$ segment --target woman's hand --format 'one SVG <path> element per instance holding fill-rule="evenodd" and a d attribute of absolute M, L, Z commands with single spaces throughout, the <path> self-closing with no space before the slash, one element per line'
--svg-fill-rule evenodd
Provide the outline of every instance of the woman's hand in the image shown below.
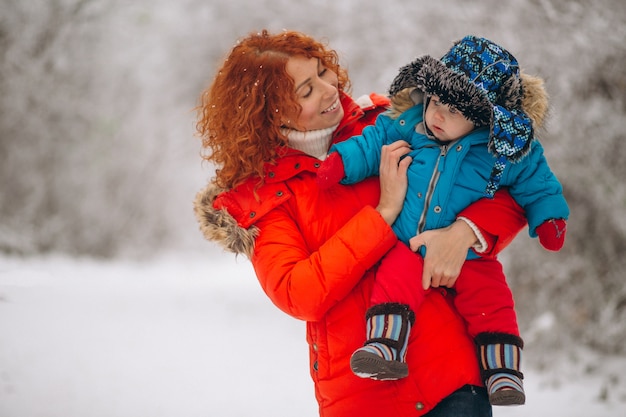
<path fill-rule="evenodd" d="M 407 170 L 412 160 L 409 156 L 401 158 L 412 150 L 406 141 L 401 140 L 388 145 L 382 146 L 379 172 L 379 176 L 381 192 L 379 203 L 376 209 L 390 226 L 394 223 L 402 208 L 407 189 Z"/>
<path fill-rule="evenodd" d="M 426 246 L 426 254 L 424 260 L 422 283 L 425 290 L 431 287 L 452 287 L 456 281 L 467 256 L 467 252 L 478 240 L 474 232 L 467 223 L 458 219 L 456 222 L 445 228 L 426 231 L 410 239 L 410 248 L 415 252 L 422 246 Z"/>

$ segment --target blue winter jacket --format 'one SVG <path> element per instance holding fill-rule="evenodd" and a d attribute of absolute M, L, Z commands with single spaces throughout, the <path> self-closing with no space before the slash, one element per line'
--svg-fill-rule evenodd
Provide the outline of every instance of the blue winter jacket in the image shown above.
<path fill-rule="evenodd" d="M 392 227 L 399 239 L 408 244 L 408 240 L 422 231 L 445 227 L 454 222 L 460 211 L 484 196 L 485 189 L 496 159 L 488 150 L 489 128 L 480 128 L 453 142 L 444 144 L 425 134 L 423 119 L 424 104 L 418 104 L 405 111 L 395 121 L 385 113 L 378 116 L 376 123 L 364 129 L 361 136 L 355 136 L 334 146 L 329 150 L 339 152 L 343 161 L 346 175 L 341 183 L 350 184 L 379 173 L 381 147 L 401 139 L 407 141 L 413 149 L 409 154 L 413 160 L 408 171 L 408 188 L 403 209 Z M 568 219 L 569 209 L 562 193 L 562 186 L 549 167 L 539 142 L 535 139 L 527 156 L 517 163 L 509 162 L 504 170 L 500 186 L 509 188 L 510 195 L 525 209 L 530 237 L 536 237 L 535 228 L 548 219 Z M 479 257 L 472 251 L 468 251 L 468 258 Z"/>

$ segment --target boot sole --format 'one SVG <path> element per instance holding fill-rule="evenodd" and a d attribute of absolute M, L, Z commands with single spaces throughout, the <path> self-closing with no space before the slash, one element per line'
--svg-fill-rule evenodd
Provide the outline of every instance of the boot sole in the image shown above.
<path fill-rule="evenodd" d="M 493 405 L 503 406 L 510 405 L 521 405 L 525 404 L 525 394 L 519 391 L 511 389 L 507 389 L 492 393 L 489 397 L 490 403 Z"/>
<path fill-rule="evenodd" d="M 351 358 L 350 362 L 353 373 L 362 378 L 368 378 L 378 380 L 396 380 L 408 376 L 408 367 L 406 363 L 398 361 L 388 361 L 373 353 L 360 351 L 354 354 Z"/>

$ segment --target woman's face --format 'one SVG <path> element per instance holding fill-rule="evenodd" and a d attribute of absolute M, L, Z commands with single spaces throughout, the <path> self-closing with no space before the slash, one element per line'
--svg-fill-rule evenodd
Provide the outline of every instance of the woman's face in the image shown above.
<path fill-rule="evenodd" d="M 302 108 L 299 117 L 284 121 L 284 125 L 297 130 L 306 131 L 324 129 L 337 125 L 343 119 L 344 111 L 340 103 L 337 74 L 329 69 L 324 67 L 317 58 L 296 57 L 290 57 L 286 65 L 286 72 L 294 79 L 295 91 L 298 102 Z"/>
<path fill-rule="evenodd" d="M 474 129 L 474 124 L 455 108 L 446 104 L 441 103 L 438 96 L 433 95 L 429 101 L 424 117 L 425 123 L 434 136 L 441 141 L 446 142 L 453 141 L 466 135 Z"/>

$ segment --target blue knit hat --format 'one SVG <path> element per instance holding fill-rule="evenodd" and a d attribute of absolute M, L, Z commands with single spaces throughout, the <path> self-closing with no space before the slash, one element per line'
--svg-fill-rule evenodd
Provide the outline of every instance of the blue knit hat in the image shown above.
<path fill-rule="evenodd" d="M 489 150 L 497 157 L 485 192 L 485 196 L 492 196 L 498 188 L 504 168 L 508 162 L 517 162 L 528 153 L 533 137 L 533 128 L 531 119 L 525 114 L 522 108 L 523 89 L 518 62 L 513 55 L 503 48 L 487 39 L 474 36 L 467 36 L 457 42 L 439 61 L 427 55 L 419 58 L 402 68 L 390 87 L 391 96 L 406 88 L 414 87 L 429 95 L 437 95 L 442 103 L 452 105 L 477 126 L 490 126 Z"/>

